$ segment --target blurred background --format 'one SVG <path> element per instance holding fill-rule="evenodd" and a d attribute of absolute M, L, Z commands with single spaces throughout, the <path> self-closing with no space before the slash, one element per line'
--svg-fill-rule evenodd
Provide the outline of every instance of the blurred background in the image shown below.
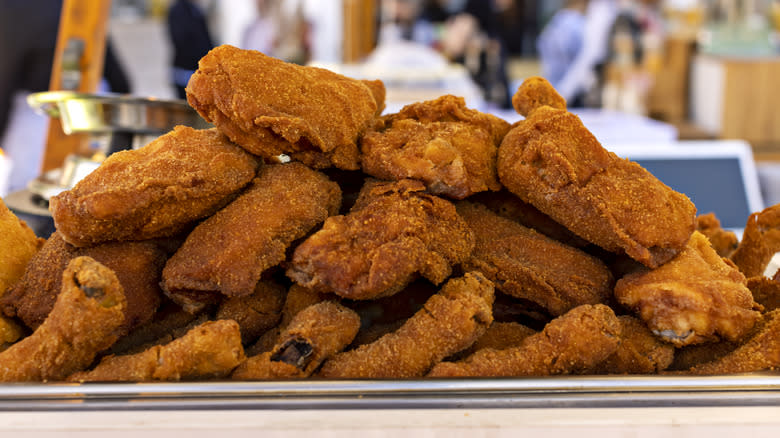
<path fill-rule="evenodd" d="M 512 122 L 521 118 L 511 108 L 510 98 L 524 78 L 537 74 L 548 78 L 602 143 L 617 148 L 626 143 L 670 145 L 689 140 L 714 145 L 720 140 L 735 139 L 747 145 L 755 162 L 764 204 L 780 202 L 780 111 L 777 104 L 780 98 L 780 0 L 212 0 L 104 0 L 87 2 L 72 0 L 5 0 L 0 3 L 0 44 L 5 55 L 0 74 L 0 196 L 23 189 L 43 172 L 58 164 L 46 164 L 46 147 L 53 142 L 49 117 L 33 110 L 27 100 L 30 93 L 67 88 L 99 93 L 111 92 L 158 99 L 179 99 L 198 59 L 214 45 L 227 44 L 257 50 L 290 62 L 326 67 L 350 76 L 383 80 L 388 90 L 388 112 L 398 111 L 403 105 L 449 93 L 463 96 L 471 107 L 496 114 Z M 55 52 L 63 4 L 77 18 L 103 3 L 105 14 L 91 23 L 93 35 Z M 93 47 L 98 54 L 91 67 L 100 66 L 95 83 L 85 85 L 84 58 Z"/>

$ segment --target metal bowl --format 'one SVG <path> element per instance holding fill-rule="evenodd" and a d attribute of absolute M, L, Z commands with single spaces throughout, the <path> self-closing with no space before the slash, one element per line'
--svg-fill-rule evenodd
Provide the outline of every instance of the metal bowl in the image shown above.
<path fill-rule="evenodd" d="M 60 117 L 65 134 L 80 133 L 89 133 L 96 134 L 120 132 L 145 135 L 159 135 L 167 132 L 177 125 L 182 125 L 203 129 L 211 127 L 185 100 L 170 100 L 114 94 L 93 94 L 65 91 L 49 91 L 28 95 L 28 104 L 37 111 L 52 117 Z"/>

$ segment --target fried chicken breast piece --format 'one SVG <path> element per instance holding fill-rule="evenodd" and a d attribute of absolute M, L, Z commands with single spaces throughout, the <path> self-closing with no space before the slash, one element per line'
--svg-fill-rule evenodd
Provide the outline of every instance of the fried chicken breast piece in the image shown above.
<path fill-rule="evenodd" d="M 518 122 L 502 141 L 498 154 L 498 172 L 501 183 L 509 190 L 579 236 L 611 252 L 624 253 L 648 267 L 657 267 L 669 260 L 683 249 L 695 227 L 696 208 L 688 198 L 665 185 L 638 164 L 621 158 L 603 148 L 597 140 L 584 126 L 577 116 L 563 109 L 529 104 L 533 109 L 523 121 Z M 546 93 L 555 94 L 555 90 L 544 80 Z M 525 92 L 524 84 L 517 92 L 522 96 Z"/>
<path fill-rule="evenodd" d="M 76 246 L 88 246 L 107 241 L 142 240 L 175 235 L 183 231 L 197 220 L 209 216 L 230 201 L 233 195 L 253 179 L 259 164 L 255 158 L 231 142 L 215 129 L 201 130 L 178 126 L 140 149 L 123 151 L 111 155 L 94 171 L 76 184 L 74 188 L 51 198 L 50 208 L 56 228 L 67 242 Z"/>
<path fill-rule="evenodd" d="M 206 296 L 212 292 L 232 297 L 251 294 L 264 273 L 286 259 L 288 248 L 292 242 L 303 237 L 328 217 L 338 212 L 342 196 L 339 187 L 324 175 L 297 162 L 266 166 L 250 186 L 230 204 L 194 228 L 178 251 L 169 259 L 162 273 L 164 290 L 173 300 L 185 304 L 178 298 L 183 294 L 191 298 L 195 307 L 198 294 Z"/>
<path fill-rule="evenodd" d="M 375 100 L 384 96 L 381 82 L 367 83 L 340 75 L 325 69 L 287 63 L 255 51 L 238 49 L 227 44 L 213 49 L 199 61 L 199 67 L 187 85 L 187 100 L 207 121 L 212 122 L 233 141 L 252 153 L 275 163 L 281 153 L 315 168 L 335 167 L 354 170 L 359 169 L 359 154 L 357 141 L 372 121 L 378 108 L 384 104 Z"/>
<path fill-rule="evenodd" d="M 738 239 L 735 233 L 731 231 L 724 230 L 721 226 L 720 222 L 714 213 L 708 213 L 697 216 L 696 221 L 696 229 L 708 238 L 713 247 L 720 256 L 728 258 L 736 249 L 738 245 Z"/>
<path fill-rule="evenodd" d="M 0 248 L 3 248 L 0 252 L 0 297 L 21 277 L 31 257 L 38 251 L 46 239 L 38 238 L 25 222 L 21 220 L 11 212 L 0 198 Z"/>
<path fill-rule="evenodd" d="M 675 350 L 674 346 L 663 341 L 653 334 L 644 322 L 632 316 L 622 315 L 618 317 L 621 325 L 619 345 L 615 352 L 602 362 L 596 365 L 589 373 L 600 374 L 656 374 L 668 368 L 673 362 L 675 355 Z"/>
<path fill-rule="evenodd" d="M 422 180 L 431 193 L 462 199 L 474 193 L 490 190 L 494 191 L 500 189 L 495 166 L 498 144 L 508 130 L 509 124 L 490 115 L 466 108 L 464 99 L 448 95 L 435 100 L 412 104 L 396 114 L 386 116 L 383 123 L 379 123 L 377 129 L 369 131 L 361 140 L 362 164 L 363 171 L 375 177 L 386 180 L 396 180 L 408 178 Z"/>
<path fill-rule="evenodd" d="M 59 232 L 55 231 L 31 260 L 21 279 L 14 286 L 0 301 L 0 307 L 7 316 L 17 317 L 28 327 L 35 329 L 42 324 L 52 310 L 62 289 L 62 273 L 73 259 L 83 256 L 90 257 L 113 271 L 123 288 L 127 305 L 124 310 L 125 321 L 120 326 L 124 333 L 152 319 L 154 314 L 161 302 L 162 294 L 159 284 L 163 267 L 167 258 L 165 253 L 154 241 L 134 242 L 110 242 L 86 248 L 77 248 L 65 242 Z"/>
<path fill-rule="evenodd" d="M 444 285 L 439 293 L 433 295 L 425 304 L 423 308 L 410 318 L 395 332 L 388 334 L 369 344 L 362 345 L 355 349 L 337 354 L 323 364 L 317 376 L 328 378 L 411 378 L 424 376 L 434 364 L 447 357 L 470 346 L 482 335 L 493 320 L 491 310 L 494 297 L 494 288 L 492 283 L 479 273 L 467 273 L 462 277 L 451 279 Z"/>
<path fill-rule="evenodd" d="M 167 344 L 154 346 L 137 354 L 105 357 L 91 370 L 74 373 L 67 378 L 69 382 L 126 381 L 133 382 L 156 381 L 202 380 L 212 378 L 221 378 L 227 376 L 245 359 L 238 324 L 232 320 L 208 321 L 193 328 L 183 336 L 174 340 Z"/>
<path fill-rule="evenodd" d="M 565 374 L 574 374 L 590 370 L 615 352 L 619 345 L 621 324 L 610 307 L 598 304 L 579 306 L 556 318 L 546 325 L 542 331 L 528 337 L 518 346 L 500 350 L 490 348 L 479 350 L 470 356 L 458 362 L 440 362 L 429 372 L 428 377 L 453 377 L 528 376 L 541 376 Z"/>
<path fill-rule="evenodd" d="M 483 205 L 462 201 L 456 205 L 458 213 L 470 227 L 475 237 L 475 247 L 470 258 L 463 263 L 463 269 L 479 271 L 496 284 L 496 289 L 506 294 L 536 303 L 553 316 L 561 315 L 582 304 L 606 303 L 611 298 L 614 281 L 609 268 L 598 259 L 580 250 L 561 243 L 511 220 L 497 215 Z"/>
<path fill-rule="evenodd" d="M 368 183 L 348 215 L 332 216 L 326 220 L 321 230 L 309 237 L 295 249 L 286 275 L 302 286 L 352 299 L 370 299 L 391 295 L 400 291 L 419 274 L 438 285 L 451 274 L 453 266 L 465 260 L 471 252 L 474 244 L 472 232 L 457 213 L 453 204 L 446 200 L 424 192 L 424 184 L 413 179 L 389 183 Z"/>
<path fill-rule="evenodd" d="M 30 335 L 0 353 L 0 381 L 8 382 L 61 380 L 73 373 L 89 366 L 99 352 L 111 346 L 119 336 L 124 318 L 123 312 L 126 306 L 123 290 L 113 271 L 88 257 L 79 257 L 72 260 L 62 275 L 62 289 L 52 310 L 44 322 Z"/>
<path fill-rule="evenodd" d="M 613 293 L 621 304 L 636 313 L 656 335 L 678 347 L 692 344 L 722 340 L 736 341 L 744 337 L 760 318 L 760 305 L 755 302 L 746 284 L 746 279 L 735 267 L 717 254 L 705 236 L 698 232 L 694 232 L 686 248 L 673 259 L 662 266 L 653 270 L 647 269 L 626 275 L 617 282 Z"/>
<path fill-rule="evenodd" d="M 750 215 L 746 223 L 740 243 L 730 258 L 743 274 L 749 278 L 763 275 L 766 268 L 774 254 L 780 251 L 780 204 L 776 204 L 761 211 Z"/>
<path fill-rule="evenodd" d="M 237 380 L 296 378 L 304 378 L 313 374 L 325 360 L 340 352 L 351 343 L 360 328 L 361 322 L 358 314 L 343 305 L 330 301 L 325 301 L 307 307 L 294 316 L 290 323 L 281 334 L 277 343 L 272 350 L 249 358 L 236 368 L 231 377 Z"/>

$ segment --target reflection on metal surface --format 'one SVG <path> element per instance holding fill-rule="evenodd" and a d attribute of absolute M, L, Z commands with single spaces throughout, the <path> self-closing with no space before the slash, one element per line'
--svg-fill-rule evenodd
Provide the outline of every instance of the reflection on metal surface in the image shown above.
<path fill-rule="evenodd" d="M 0 384 L 0 410 L 198 409 L 344 409 L 367 408 L 538 408 L 680 406 L 748 406 L 777 405 L 780 401 L 780 374 L 752 374 L 746 375 L 700 377 L 672 376 L 631 376 L 518 378 L 508 379 L 396 380 L 392 381 L 372 380 L 339 381 L 321 380 L 256 382 L 150 383 L 128 384 Z"/>

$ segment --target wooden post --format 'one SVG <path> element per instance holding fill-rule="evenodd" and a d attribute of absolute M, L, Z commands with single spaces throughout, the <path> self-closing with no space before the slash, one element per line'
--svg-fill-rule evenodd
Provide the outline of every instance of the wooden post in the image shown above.
<path fill-rule="evenodd" d="M 102 77 L 107 29 L 111 0 L 64 0 L 61 14 L 49 90 L 70 90 L 94 94 Z M 86 134 L 64 134 L 59 118 L 50 118 L 48 132 L 41 170 L 45 171 L 60 167 L 68 155 L 85 151 L 88 147 Z"/>
<path fill-rule="evenodd" d="M 344 22 L 343 29 L 344 34 L 343 41 L 343 62 L 355 62 L 360 60 L 370 53 L 375 48 L 376 8 L 376 2 L 373 0 L 343 0 L 343 18 Z"/>

